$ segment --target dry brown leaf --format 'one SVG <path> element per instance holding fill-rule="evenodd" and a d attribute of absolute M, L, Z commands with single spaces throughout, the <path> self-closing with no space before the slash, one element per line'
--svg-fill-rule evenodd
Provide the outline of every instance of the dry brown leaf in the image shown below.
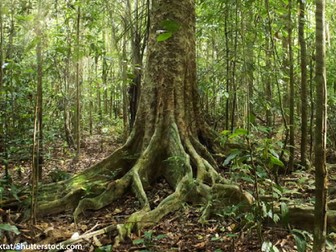
<path fill-rule="evenodd" d="M 111 213 L 115 215 L 123 212 L 122 211 L 122 210 L 118 208 L 115 208 L 113 212 Z"/>
<path fill-rule="evenodd" d="M 198 249 L 202 249 L 205 248 L 206 244 L 206 242 L 202 242 L 198 243 L 192 246 Z"/>

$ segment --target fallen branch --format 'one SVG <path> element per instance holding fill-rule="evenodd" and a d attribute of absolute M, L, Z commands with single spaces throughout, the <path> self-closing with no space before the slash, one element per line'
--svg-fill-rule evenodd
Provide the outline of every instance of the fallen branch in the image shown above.
<path fill-rule="evenodd" d="M 85 233 L 76 237 L 74 237 L 59 243 L 55 246 L 61 249 L 52 249 L 47 252 L 55 252 L 63 250 L 63 249 L 60 248 L 64 248 L 67 246 L 79 243 L 86 240 L 96 236 L 108 233 L 114 231 L 118 230 L 117 229 L 115 225 L 110 225 L 108 226 L 103 228 L 89 233 Z"/>

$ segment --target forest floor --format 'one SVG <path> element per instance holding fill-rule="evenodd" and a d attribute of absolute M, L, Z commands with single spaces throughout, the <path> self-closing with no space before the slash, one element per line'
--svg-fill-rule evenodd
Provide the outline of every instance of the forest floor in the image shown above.
<path fill-rule="evenodd" d="M 77 251 L 216 251 L 229 251 L 233 252 L 244 251 L 261 251 L 262 241 L 271 242 L 278 250 L 266 249 L 262 251 L 297 251 L 295 240 L 288 228 L 279 226 L 262 224 L 248 225 L 244 223 L 240 223 L 241 217 L 228 214 L 201 224 L 198 221 L 201 215 L 201 207 L 185 205 L 184 208 L 167 216 L 158 224 L 149 229 L 143 230 L 140 234 L 135 234 L 128 240 L 122 243 L 116 248 L 112 248 L 116 231 L 94 237 L 81 242 L 82 250 Z M 13 242 L 13 243 L 24 242 L 31 244 L 55 244 L 75 236 L 87 233 L 112 225 L 116 225 L 123 222 L 129 215 L 139 208 L 139 203 L 130 192 L 125 197 L 98 211 L 86 211 L 76 226 L 73 222 L 72 212 L 68 212 L 58 215 L 39 218 L 37 224 L 33 225 L 26 222 L 22 223 L 16 223 L 15 219 L 19 210 L 7 212 L 10 216 L 11 224 L 18 227 L 21 234 L 4 237 L 0 236 L 0 243 Z M 91 136 L 84 138 L 79 161 L 75 163 L 73 154 L 67 150 L 63 143 L 54 143 L 49 149 L 44 166 L 44 174 L 43 178 L 45 182 L 50 182 L 64 179 L 68 176 L 87 168 L 112 153 L 113 150 L 120 146 L 122 141 L 117 137 L 113 139 L 105 137 Z M 154 207 L 165 197 L 172 192 L 164 181 L 157 181 L 147 194 Z M 28 161 L 20 165 L 20 178 L 14 178 L 14 182 L 20 180 L 20 184 L 27 184 L 31 167 Z M 296 177 L 287 179 L 297 181 Z M 303 184 L 310 184 L 304 180 Z M 309 233 L 303 233 L 310 237 Z M 67 250 L 69 252 L 78 250 Z"/>

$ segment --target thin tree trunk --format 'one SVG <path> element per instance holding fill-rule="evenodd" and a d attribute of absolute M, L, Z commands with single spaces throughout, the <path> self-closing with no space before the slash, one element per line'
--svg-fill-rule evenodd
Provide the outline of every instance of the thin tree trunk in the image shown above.
<path fill-rule="evenodd" d="M 4 53 L 3 48 L 3 1 L 1 1 L 0 4 L 0 92 L 2 91 L 3 85 L 3 58 L 4 60 L 3 51 Z"/>
<path fill-rule="evenodd" d="M 233 53 L 232 72 L 232 83 L 233 97 L 232 102 L 231 121 L 231 129 L 230 127 L 231 132 L 233 132 L 235 124 L 236 115 L 237 99 L 237 91 L 236 72 L 237 50 L 238 50 L 238 9 L 239 5 L 237 0 L 235 2 L 235 9 L 236 7 L 235 16 L 235 25 L 234 44 Z"/>
<path fill-rule="evenodd" d="M 12 139 L 13 133 L 14 125 L 10 126 L 11 121 L 13 124 L 14 120 L 14 116 L 13 111 L 12 109 L 12 115 L 9 115 L 9 107 L 8 103 L 12 104 L 12 93 L 14 90 L 13 85 L 13 81 L 14 77 L 13 68 L 9 68 L 9 70 L 5 70 L 7 76 L 7 71 L 8 73 L 9 81 L 6 81 L 5 98 L 6 102 L 5 103 L 5 124 L 4 122 L 5 132 L 4 134 L 5 138 L 5 146 L 6 144 L 5 152 L 5 159 L 8 161 L 8 157 L 9 155 L 7 147 L 7 139 Z M 12 6 L 10 10 L 10 26 L 8 44 L 6 56 L 7 61 L 6 62 L 12 61 L 13 59 L 13 55 L 14 39 L 15 31 L 14 12 L 13 1 L 11 1 Z M 7 175 L 8 173 L 8 162 L 7 162 L 5 166 L 6 170 Z"/>
<path fill-rule="evenodd" d="M 265 37 L 266 39 L 265 44 L 266 56 L 266 65 L 268 70 L 271 70 L 272 66 L 271 59 L 271 50 L 273 49 L 272 44 L 271 38 L 273 35 L 271 29 L 271 21 L 269 5 L 269 0 L 265 0 L 265 7 L 267 12 L 268 24 L 268 29 L 266 32 Z M 267 72 L 265 78 L 265 86 L 266 106 L 266 119 L 267 127 L 271 128 L 272 126 L 272 114 L 271 110 L 272 102 L 272 94 L 271 75 L 271 71 Z"/>
<path fill-rule="evenodd" d="M 230 85 L 231 87 L 230 78 L 230 71 L 231 63 L 230 58 L 229 41 L 228 22 L 229 12 L 228 8 L 226 5 L 225 11 L 226 11 L 224 27 L 225 31 L 225 35 L 226 55 L 226 77 L 227 75 L 226 82 L 226 91 L 228 95 L 230 92 Z M 225 113 L 225 129 L 229 130 L 230 108 L 230 101 L 229 97 L 226 98 Z"/>
<path fill-rule="evenodd" d="M 107 115 L 108 113 L 108 94 L 107 81 L 108 71 L 108 67 L 106 59 L 106 52 L 104 52 L 104 54 L 102 56 L 102 79 L 104 92 L 103 93 L 103 97 L 104 111 L 104 115 Z M 103 38 L 105 41 L 105 35 L 104 33 Z"/>
<path fill-rule="evenodd" d="M 300 0 L 299 7 L 300 12 L 299 13 L 299 38 L 301 57 L 300 56 L 301 78 L 301 152 L 300 150 L 301 156 L 301 165 L 305 167 L 308 164 L 306 163 L 307 157 L 307 153 L 308 131 L 308 109 L 307 94 L 308 96 L 307 89 L 307 58 L 306 47 L 304 27 L 305 27 L 305 1 Z"/>
<path fill-rule="evenodd" d="M 39 152 L 40 148 L 39 143 L 40 143 L 39 138 L 40 125 L 39 124 L 38 113 L 39 109 L 37 103 L 36 104 L 34 120 L 33 144 L 32 159 L 32 168 L 31 187 L 31 216 L 30 216 L 32 224 L 36 224 L 37 214 L 37 194 L 38 190 L 39 172 L 39 166 L 40 168 L 39 159 L 40 154 Z"/>
<path fill-rule="evenodd" d="M 3 164 L 5 168 L 5 175 L 8 179 L 9 174 L 8 173 L 8 163 L 7 158 L 8 160 L 7 145 L 7 126 L 6 113 L 7 115 L 6 106 L 6 101 L 4 101 L 5 106 L 3 107 L 3 111 L 1 112 L 0 131 L 1 132 L 0 137 L 0 151 L 1 155 L 5 160 Z M 1 0 L 0 5 L 0 101 L 1 105 L 3 103 L 3 99 L 7 99 L 7 90 L 3 92 L 4 84 L 4 78 L 3 80 L 4 72 L 4 67 L 3 69 L 4 61 L 4 44 L 3 39 L 4 41 L 3 16 L 4 15 L 3 8 L 3 3 Z"/>
<path fill-rule="evenodd" d="M 0 4 L 0 93 L 4 92 L 3 91 L 3 61 L 4 57 L 3 42 L 3 1 L 1 1 Z M 4 148 L 5 144 L 4 142 L 4 138 L 3 134 L 0 134 L 0 153 L 4 153 Z M 0 122 L 0 132 L 4 132 L 3 118 L 0 119 L 2 119 Z M 4 96 L 1 93 L 0 98 L 0 102 L 1 104 Z"/>
<path fill-rule="evenodd" d="M 101 91 L 101 87 L 102 89 L 100 82 L 98 81 L 96 85 L 97 98 L 98 112 L 98 128 L 97 126 L 98 131 L 98 135 L 102 135 L 103 114 L 102 104 Z M 94 61 L 95 67 L 95 78 L 98 78 L 98 65 L 99 57 L 98 52 L 95 56 L 95 63 Z M 103 148 L 102 144 L 103 144 L 101 140 L 100 141 L 100 150 L 101 152 Z"/>
<path fill-rule="evenodd" d="M 35 107 L 36 109 L 35 113 L 34 126 L 33 145 L 32 162 L 32 175 L 31 182 L 32 188 L 31 192 L 32 196 L 31 201 L 31 218 L 32 224 L 36 224 L 37 195 L 38 187 L 38 182 L 42 180 L 42 174 L 43 154 L 42 156 L 43 148 L 43 135 L 42 131 L 43 121 L 43 90 L 42 83 L 43 79 L 42 66 L 42 35 L 40 22 L 41 18 L 42 6 L 42 2 L 39 0 L 37 4 L 38 4 L 38 10 L 36 20 L 36 34 L 35 34 L 38 41 L 36 48 L 37 75 L 37 90 L 36 103 Z"/>
<path fill-rule="evenodd" d="M 137 109 L 139 95 L 141 80 L 141 74 L 140 69 L 142 65 L 141 48 L 141 43 L 139 19 L 139 12 L 138 7 L 139 9 L 138 1 L 136 0 L 134 4 L 134 25 L 130 23 L 131 29 L 131 45 L 132 51 L 133 69 L 133 73 L 134 77 L 128 89 L 129 97 L 129 108 L 130 112 L 129 129 L 131 132 L 134 122 Z M 128 0 L 126 9 L 127 15 L 132 16 L 131 4 L 129 0 Z"/>
<path fill-rule="evenodd" d="M 78 6 L 77 20 L 76 23 L 76 157 L 79 158 L 80 152 L 80 134 L 81 136 L 80 127 L 80 105 L 81 107 L 80 96 L 81 91 L 80 88 L 79 65 L 79 54 L 80 34 L 80 20 L 81 16 L 80 7 Z"/>
<path fill-rule="evenodd" d="M 124 39 L 123 43 L 122 56 L 120 60 L 123 62 L 121 62 L 122 72 L 122 84 L 121 88 L 122 92 L 122 107 L 123 121 L 124 131 L 123 136 L 125 141 L 127 139 L 129 132 L 129 128 L 128 109 L 128 99 L 127 90 L 128 86 L 127 79 L 127 71 L 126 52 L 126 40 Z"/>
<path fill-rule="evenodd" d="M 290 105 L 289 112 L 290 110 L 289 123 L 289 157 L 288 170 L 293 172 L 294 168 L 294 162 L 295 140 L 295 120 L 294 116 L 295 108 L 295 100 L 294 79 L 294 71 L 293 64 L 294 66 L 293 58 L 292 37 L 292 24 L 291 20 L 292 12 L 292 0 L 289 0 L 288 9 L 289 7 L 288 16 L 288 42 L 289 64 L 289 76 L 290 98 Z"/>
<path fill-rule="evenodd" d="M 328 187 L 327 182 L 326 153 L 326 145 L 327 119 L 326 121 L 327 113 L 327 95 L 326 76 L 325 47 L 325 0 L 316 0 L 316 114 L 315 147 L 315 210 L 314 240 L 313 249 L 314 252 L 324 252 L 326 244 L 327 211 L 327 191 Z"/>
<path fill-rule="evenodd" d="M 13 117 L 9 115 L 9 110 L 10 90 L 13 90 L 12 85 L 13 87 L 13 69 L 11 68 L 7 69 L 0 65 L 2 76 L 1 84 L 4 89 L 4 95 L 0 98 L 4 97 L 4 103 L 2 115 L 3 115 L 3 121 L 1 127 L 3 133 L 2 136 L 3 137 L 2 142 L 2 150 L 5 162 L 4 161 L 5 174 L 6 178 L 9 178 L 8 164 L 9 164 L 8 140 L 11 139 L 12 133 L 10 125 L 11 117 L 13 121 Z M 1 41 L 2 45 L 1 55 L 3 64 L 11 61 L 13 57 L 13 39 L 15 31 L 14 18 L 14 8 L 11 8 L 9 16 L 10 18 L 10 23 L 8 43 L 5 53 L 4 42 L 4 31 L 3 20 L 1 21 L 2 27 L 2 33 Z M 5 82 L 4 77 L 6 75 L 10 78 Z M 2 6 L 2 11 L 1 18 L 3 19 L 4 11 Z M 12 0 L 10 4 L 13 4 Z"/>
<path fill-rule="evenodd" d="M 39 149 L 37 153 L 36 157 L 38 160 L 37 165 L 38 163 L 37 171 L 38 169 L 38 180 L 42 180 L 42 176 L 43 154 L 43 94 L 42 79 L 43 75 L 42 70 L 42 44 L 41 39 L 42 41 L 42 35 L 40 29 L 40 27 L 37 27 L 37 36 L 39 40 L 39 41 L 36 48 L 37 70 L 37 106 L 36 104 L 37 110 L 37 123 L 38 125 L 37 138 Z"/>
<path fill-rule="evenodd" d="M 310 140 L 310 146 L 309 157 L 311 161 L 312 159 L 313 154 L 314 130 L 314 114 L 315 110 L 314 101 L 314 85 L 313 74 L 314 70 L 313 63 L 313 54 L 310 58 L 310 63 L 309 82 L 310 90 L 309 94 L 311 102 L 310 124 L 309 126 Z M 314 54 L 314 52 L 311 53 Z"/>
<path fill-rule="evenodd" d="M 66 57 L 64 61 L 65 65 L 64 73 L 63 90 L 63 124 L 65 137 L 68 147 L 71 148 L 76 149 L 75 142 L 73 135 L 73 131 L 71 125 L 71 115 L 69 107 L 69 102 L 68 95 L 69 97 L 69 92 L 70 74 L 71 76 L 70 70 L 71 48 L 72 47 L 71 40 L 71 36 L 70 32 L 68 32 L 67 33 L 66 41 L 67 43 L 67 48 Z M 68 18 L 65 22 L 66 30 L 70 31 L 69 22 Z"/>
<path fill-rule="evenodd" d="M 246 41 L 244 48 L 244 59 L 245 59 L 244 63 L 247 73 L 245 77 L 246 85 L 246 89 L 245 104 L 246 108 L 245 121 L 246 127 L 250 132 L 251 124 L 255 122 L 252 120 L 253 108 L 253 101 L 252 103 L 253 95 L 254 73 L 254 53 L 255 35 L 253 36 L 246 32 L 243 38 L 243 41 Z M 249 9 L 243 17 L 242 26 L 242 30 L 247 30 L 253 32 L 253 19 L 254 13 L 252 9 Z"/>

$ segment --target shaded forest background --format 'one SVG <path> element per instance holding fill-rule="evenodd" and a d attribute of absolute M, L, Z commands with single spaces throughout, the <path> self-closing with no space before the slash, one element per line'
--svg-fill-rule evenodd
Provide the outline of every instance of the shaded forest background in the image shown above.
<path fill-rule="evenodd" d="M 0 115 L 0 157 L 4 178 L 1 183 L 7 183 L 6 177 L 20 178 L 30 172 L 30 162 L 37 164 L 43 169 L 39 175 L 46 182 L 66 179 L 76 168 L 75 164 L 88 157 L 84 155 L 90 139 L 95 139 L 95 151 L 102 152 L 112 143 L 121 144 L 127 139 L 134 122 L 141 89 L 149 27 L 148 27 L 150 4 L 144 0 L 110 1 L 27 1 L 5 0 L 0 3 Z M 253 146 L 256 158 L 265 164 L 258 171 L 258 183 L 266 187 L 270 180 L 279 183 L 279 174 L 298 171 L 298 190 L 310 181 L 305 174 L 312 166 L 313 158 L 316 87 L 314 83 L 315 71 L 315 6 L 313 1 L 283 1 L 199 0 L 196 5 L 197 19 L 196 39 L 197 61 L 197 79 L 202 109 L 208 124 L 219 133 L 219 142 L 232 144 Z M 326 10 L 326 30 L 328 106 L 327 158 L 329 163 L 336 163 L 336 93 L 335 30 L 334 1 L 329 1 Z M 235 148 L 217 157 L 220 167 L 228 170 L 231 180 L 238 183 L 257 183 L 249 165 L 246 150 Z M 67 156 L 71 161 L 67 171 L 63 171 L 64 160 L 54 153 Z M 271 186 L 272 193 L 279 197 L 286 193 L 275 186 Z M 1 199 L 6 186 L 0 186 Z M 162 41 L 168 39 L 163 32 Z M 15 185 L 10 191 L 15 195 Z M 48 163 L 48 169 L 42 168 Z"/>
<path fill-rule="evenodd" d="M 33 1 L 3 1 L 1 11 L 1 61 L 2 65 L 1 86 L 1 157 L 4 163 L 30 159 L 34 125 L 34 114 L 38 93 L 37 84 L 42 85 L 43 103 L 43 141 L 46 146 L 58 139 L 64 142 L 69 150 L 78 148 L 76 139 L 91 134 L 109 135 L 116 130 L 127 135 L 134 119 L 134 108 L 138 95 L 147 34 L 148 7 L 146 1 L 124 2 L 112 1 L 78 2 L 64 1 L 38 3 Z M 206 118 L 216 131 L 244 128 L 260 133 L 265 132 L 271 137 L 278 135 L 276 144 L 279 150 L 289 148 L 289 131 L 292 126 L 295 132 L 294 139 L 296 154 L 300 153 L 302 110 L 306 110 L 307 159 L 311 159 L 312 149 L 315 89 L 313 84 L 315 51 L 314 5 L 307 0 L 304 28 L 304 39 L 306 47 L 306 88 L 301 87 L 301 78 L 298 3 L 289 7 L 285 2 L 261 1 L 200 1 L 197 6 L 197 68 L 199 91 Z M 336 85 L 334 75 L 334 41 L 333 2 L 327 8 L 327 32 L 328 105 L 329 115 L 328 148 L 335 149 L 336 143 L 334 110 Z M 43 157 L 48 158 L 48 149 L 45 148 Z M 295 99 L 294 104 L 290 103 L 292 95 Z M 303 97 L 307 105 L 302 107 Z M 291 109 L 294 117 L 290 119 Z"/>

